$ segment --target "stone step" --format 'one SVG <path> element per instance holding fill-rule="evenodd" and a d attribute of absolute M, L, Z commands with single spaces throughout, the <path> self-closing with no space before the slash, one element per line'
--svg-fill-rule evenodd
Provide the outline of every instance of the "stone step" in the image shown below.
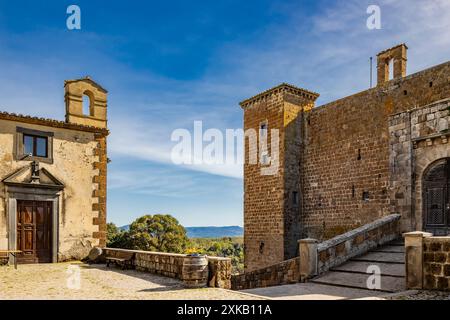
<path fill-rule="evenodd" d="M 363 274 L 348 272 L 334 271 L 330 271 L 324 275 L 314 279 L 310 282 L 316 283 L 337 286 L 352 288 L 356 288 L 370 290 L 367 286 L 367 281 L 371 275 L 369 274 Z M 389 292 L 390 293 L 405 290 L 405 279 L 400 277 L 384 276 L 380 276 L 381 284 L 380 289 L 371 289 L 377 291 Z"/>
<path fill-rule="evenodd" d="M 399 239 L 394 240 L 390 242 L 389 241 L 389 245 L 400 246 L 404 246 L 405 243 L 403 238 L 399 238 Z"/>
<path fill-rule="evenodd" d="M 391 253 L 381 252 L 369 252 L 369 253 L 362 255 L 362 256 L 350 259 L 350 261 L 356 261 L 377 262 L 393 263 L 404 264 L 405 262 L 405 257 L 404 253 L 395 253 L 389 252 Z"/>
<path fill-rule="evenodd" d="M 401 264 L 393 264 L 377 262 L 352 261 L 351 261 L 339 266 L 331 269 L 331 271 L 341 271 L 359 273 L 367 274 L 368 267 L 375 265 L 379 267 L 382 275 L 398 277 L 405 277 L 405 265 Z"/>
<path fill-rule="evenodd" d="M 405 253 L 405 247 L 403 246 L 385 245 L 386 246 L 379 247 L 370 251 L 374 252 L 388 252 L 401 253 Z"/>

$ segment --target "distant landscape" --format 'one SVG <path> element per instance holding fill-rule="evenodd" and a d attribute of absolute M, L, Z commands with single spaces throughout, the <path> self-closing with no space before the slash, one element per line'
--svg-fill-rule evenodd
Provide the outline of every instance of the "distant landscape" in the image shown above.
<path fill-rule="evenodd" d="M 223 226 L 219 227 L 215 226 L 207 226 L 205 227 L 185 227 L 187 234 L 188 238 L 211 238 L 234 237 L 243 237 L 243 228 L 239 226 Z M 125 231 L 129 230 L 129 225 L 119 227 L 120 230 Z"/>

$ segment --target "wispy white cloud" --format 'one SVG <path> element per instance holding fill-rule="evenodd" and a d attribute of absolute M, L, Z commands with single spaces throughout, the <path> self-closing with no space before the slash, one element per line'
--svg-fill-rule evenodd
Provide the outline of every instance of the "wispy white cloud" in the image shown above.
<path fill-rule="evenodd" d="M 51 38 L 65 37 L 63 43 L 67 46 L 67 34 L 56 34 L 52 31 L 11 37 L 2 36 L 0 59 L 0 94 L 2 98 L 0 104 L 6 110 L 63 118 L 62 80 L 61 75 L 79 74 L 80 70 L 95 70 L 98 81 L 110 89 L 109 111 L 111 131 L 110 144 L 111 157 L 135 159 L 172 165 L 170 154 L 173 144 L 170 140 L 171 131 L 178 128 L 191 129 L 195 120 L 203 120 L 205 126 L 218 129 L 239 128 L 242 124 L 242 112 L 238 106 L 238 101 L 281 82 L 289 82 L 321 93 L 319 104 L 368 88 L 368 58 L 383 49 L 401 42 L 407 42 L 410 48 L 408 64 L 411 72 L 448 60 L 450 49 L 450 2 L 445 0 L 424 1 L 416 0 L 387 0 L 379 1 L 382 17 L 382 30 L 370 30 L 366 29 L 367 7 L 372 1 L 349 0 L 344 2 L 321 1 L 318 11 L 312 14 L 302 9 L 302 4 L 278 7 L 277 10 L 288 10 L 287 19 L 277 24 L 270 25 L 251 41 L 237 37 L 233 42 L 225 43 L 209 58 L 210 64 L 201 77 L 193 80 L 182 80 L 172 79 L 141 70 L 136 70 L 110 58 L 103 46 L 108 48 L 110 40 L 94 34 L 84 38 L 74 38 L 68 43 L 73 43 L 73 53 L 58 46 L 50 48 L 59 54 L 44 56 L 50 49 L 44 50 L 42 43 L 49 43 Z M 191 165 L 183 169 L 230 177 L 241 177 L 242 173 L 240 166 Z M 19 54 L 15 47 L 21 48 Z"/>

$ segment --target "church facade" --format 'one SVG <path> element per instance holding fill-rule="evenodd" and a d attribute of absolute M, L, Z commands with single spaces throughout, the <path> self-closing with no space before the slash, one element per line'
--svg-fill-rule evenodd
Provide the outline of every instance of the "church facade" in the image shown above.
<path fill-rule="evenodd" d="M 46 263 L 85 258 L 93 246 L 105 246 L 106 236 L 106 196 L 107 158 L 106 140 L 109 133 L 107 126 L 107 91 L 88 77 L 65 81 L 66 120 L 62 121 L 19 115 L 0 111 L 0 250 L 19 251 L 16 257 L 8 254 L 0 258 L 4 262 L 33 263 Z M 88 105 L 83 107 L 83 96 Z"/>
<path fill-rule="evenodd" d="M 282 84 L 246 100 L 240 104 L 244 112 L 244 130 L 253 129 L 260 132 L 258 138 L 265 136 L 268 148 L 264 160 L 254 164 L 248 159 L 254 151 L 247 139 L 245 146 L 244 181 L 244 216 L 245 270 L 250 271 L 271 265 L 298 255 L 298 240 L 303 238 L 328 239 L 392 213 L 401 213 L 401 231 L 425 230 L 437 235 L 450 234 L 450 143 L 448 143 L 450 114 L 450 61 L 410 75 L 406 74 L 408 46 L 402 44 L 377 54 L 377 84 L 374 88 L 319 106 L 314 106 L 319 94 L 287 84 Z M 261 175 L 261 169 L 275 159 L 279 162 L 277 173 L 270 175 Z M 277 150 L 275 155 L 273 132 L 278 135 Z M 389 64 L 393 64 L 393 75 L 389 74 Z"/>

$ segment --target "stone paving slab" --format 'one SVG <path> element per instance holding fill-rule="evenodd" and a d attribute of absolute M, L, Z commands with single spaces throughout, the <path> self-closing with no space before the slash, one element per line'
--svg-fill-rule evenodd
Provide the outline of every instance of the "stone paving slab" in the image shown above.
<path fill-rule="evenodd" d="M 367 273 L 368 267 L 375 265 L 379 267 L 382 275 L 401 276 L 405 276 L 405 264 L 391 264 L 379 262 L 374 262 L 354 261 L 350 261 L 340 266 L 333 268 L 332 271 L 339 271 L 358 272 Z"/>
<path fill-rule="evenodd" d="M 394 240 L 389 243 L 389 244 L 399 246 L 404 246 L 405 244 L 404 238 L 401 238 Z"/>
<path fill-rule="evenodd" d="M 101 300 L 115 299 L 120 300 L 205 300 L 245 300 L 266 299 L 262 297 L 258 297 L 245 294 L 235 291 L 213 288 L 185 289 L 179 280 L 132 270 L 123 270 L 114 267 L 106 268 L 104 264 L 89 265 L 78 262 L 68 263 L 19 265 L 17 271 L 11 266 L 0 266 L 0 300 L 8 300 L 12 299 L 25 300 L 31 299 L 46 300 L 54 299 Z M 77 273 L 80 275 L 79 287 L 74 279 Z"/>
<path fill-rule="evenodd" d="M 367 281 L 371 275 L 369 274 L 364 274 L 352 273 L 336 271 L 331 271 L 322 276 L 316 278 L 311 282 L 331 285 L 352 287 L 364 289 L 368 289 L 367 285 Z M 387 276 L 381 276 L 381 286 L 380 290 L 388 292 L 395 292 L 405 290 L 405 279 L 403 278 Z"/>
<path fill-rule="evenodd" d="M 267 297 L 278 300 L 331 300 L 354 299 L 373 297 L 385 295 L 386 293 L 378 291 L 366 290 L 333 286 L 326 285 L 309 282 L 305 283 L 301 283 L 269 287 L 244 290 L 242 292 L 254 294 Z"/>
<path fill-rule="evenodd" d="M 387 252 L 385 251 L 392 252 L 405 253 L 405 247 L 403 246 L 398 246 L 389 245 L 381 247 L 380 247 L 371 251 L 375 252 L 382 251 Z"/>
<path fill-rule="evenodd" d="M 387 262 L 404 263 L 405 261 L 405 255 L 402 253 L 395 253 L 375 252 L 370 252 L 362 256 L 350 259 L 352 260 L 350 261 L 364 261 L 383 262 Z"/>

